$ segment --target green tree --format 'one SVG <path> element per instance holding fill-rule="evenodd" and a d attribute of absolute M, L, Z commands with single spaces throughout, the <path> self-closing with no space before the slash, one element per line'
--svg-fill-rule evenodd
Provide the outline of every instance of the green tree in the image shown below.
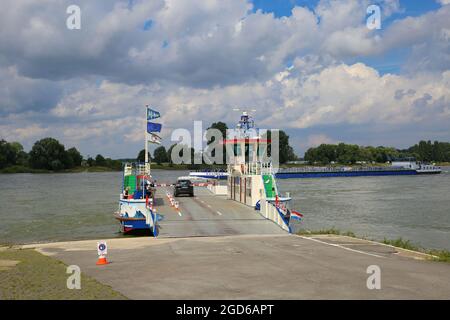
<path fill-rule="evenodd" d="M 9 143 L 6 141 L 2 139 L 1 141 L 0 139 L 0 168 L 4 168 L 8 166 L 15 165 L 17 161 L 19 153 L 24 149 L 22 147 L 19 143 L 20 147 L 20 148 L 14 143 Z"/>
<path fill-rule="evenodd" d="M 226 123 L 219 121 L 220 122 L 215 122 L 207 129 L 216 129 L 220 131 L 222 135 L 222 139 L 226 139 L 228 127 Z M 223 156 L 221 160 L 222 161 L 221 165 L 226 163 L 226 148 L 224 144 L 222 147 L 222 152 Z M 208 147 L 211 143 L 215 142 L 213 137 L 212 136 L 210 139 L 208 139 L 207 143 Z M 215 158 L 215 150 L 211 150 L 211 156 Z"/>
<path fill-rule="evenodd" d="M 29 165 L 28 160 L 29 157 L 27 152 L 25 152 L 22 145 L 18 142 L 12 142 L 10 143 L 11 147 L 15 150 L 16 155 L 15 160 L 15 164 L 23 166 L 27 166 Z"/>
<path fill-rule="evenodd" d="M 87 162 L 88 166 L 92 167 L 93 166 L 95 165 L 95 161 L 92 157 L 88 157 Z"/>
<path fill-rule="evenodd" d="M 397 149 L 388 147 L 365 147 L 352 144 L 339 143 L 338 145 L 328 144 L 323 144 L 315 148 L 309 148 L 305 154 L 305 160 L 311 163 L 318 162 L 323 164 L 327 164 L 333 161 L 335 161 L 341 164 L 353 164 L 358 161 L 374 161 L 382 163 L 399 157 L 400 153 Z"/>
<path fill-rule="evenodd" d="M 298 159 L 298 158 L 295 154 L 293 148 L 290 146 L 289 141 L 289 137 L 283 130 L 279 130 L 279 150 L 272 150 L 272 142 L 268 143 L 268 148 L 267 152 L 269 156 L 272 156 L 272 152 L 278 152 L 280 165 L 281 164 L 283 164 L 289 161 L 293 161 Z M 272 133 L 269 129 L 265 134 L 262 135 L 262 138 L 271 140 L 272 138 Z"/>
<path fill-rule="evenodd" d="M 119 160 L 114 160 L 110 158 L 106 158 L 105 161 L 105 166 L 111 169 L 116 170 L 121 170 L 122 168 L 122 162 Z"/>
<path fill-rule="evenodd" d="M 420 141 L 419 143 L 403 151 L 415 157 L 419 160 L 428 162 L 435 161 L 441 162 L 450 161 L 450 143 L 446 142 L 441 142 L 435 141 L 432 144 L 431 141 Z"/>
<path fill-rule="evenodd" d="M 154 150 L 154 161 L 159 164 L 166 162 L 168 162 L 167 152 L 164 146 L 160 146 Z"/>
<path fill-rule="evenodd" d="M 74 147 L 71 148 L 66 151 L 69 158 L 70 158 L 72 163 L 72 167 L 75 166 L 81 166 L 81 161 L 82 163 L 83 158 L 79 151 Z"/>
<path fill-rule="evenodd" d="M 65 168 L 67 161 L 67 156 L 64 145 L 60 144 L 59 141 L 53 138 L 45 138 L 36 142 L 33 146 L 29 154 L 29 162 L 32 168 L 41 169 L 53 170 L 57 171 Z"/>
<path fill-rule="evenodd" d="M 186 163 L 182 162 L 185 164 L 189 164 L 193 165 L 195 154 L 195 150 L 191 147 L 187 147 L 185 144 L 179 151 L 179 156 L 182 157 L 184 156 L 184 151 L 187 149 L 191 156 L 190 163 Z M 174 147 L 178 145 L 176 142 L 175 144 L 171 145 L 167 151 L 167 155 L 169 163 L 172 167 L 173 163 L 172 152 Z M 180 147 L 182 146 L 181 144 Z"/>
<path fill-rule="evenodd" d="M 208 129 L 210 128 L 217 129 L 222 132 L 222 138 L 225 139 L 227 134 L 228 127 L 226 123 L 220 121 L 218 122 L 214 122 Z"/>
<path fill-rule="evenodd" d="M 281 164 L 285 163 L 289 161 L 294 161 L 298 159 L 298 158 L 295 154 L 293 148 L 290 146 L 289 141 L 289 136 L 282 130 L 281 129 L 279 133 L 280 145 L 280 162 Z"/>
<path fill-rule="evenodd" d="M 101 166 L 105 167 L 107 164 L 106 160 L 102 155 L 98 154 L 95 159 L 95 165 L 97 166 Z"/>
<path fill-rule="evenodd" d="M 169 164 L 172 166 L 173 164 L 172 153 L 173 149 L 176 145 L 177 144 L 172 144 L 167 151 L 167 155 Z"/>
<path fill-rule="evenodd" d="M 142 149 L 138 154 L 137 158 L 136 159 L 137 162 L 145 162 L 145 149 Z M 151 159 L 151 155 L 149 151 L 148 153 L 148 158 L 150 162 Z"/>
<path fill-rule="evenodd" d="M 348 164 L 354 164 L 355 162 L 360 160 L 360 149 L 358 145 L 339 143 L 336 149 L 336 159 L 339 163 Z"/>

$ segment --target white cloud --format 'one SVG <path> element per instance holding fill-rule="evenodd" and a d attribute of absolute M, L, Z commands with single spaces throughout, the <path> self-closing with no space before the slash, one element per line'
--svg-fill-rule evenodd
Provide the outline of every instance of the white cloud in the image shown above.
<path fill-rule="evenodd" d="M 324 134 L 312 134 L 307 137 L 307 141 L 306 146 L 313 147 L 320 146 L 318 145 L 325 144 L 335 144 L 337 141 Z"/>
<path fill-rule="evenodd" d="M 440 3 L 442 5 L 446 5 L 450 4 L 450 0 L 437 0 L 439 4 Z"/>
<path fill-rule="evenodd" d="M 133 83 L 149 83 L 163 79 L 184 85 L 206 87 L 232 84 L 255 79 L 264 80 L 285 67 L 286 62 L 305 53 L 328 54 L 336 58 L 374 53 L 377 49 L 378 36 L 368 31 L 364 22 L 368 1 L 321 1 L 315 11 L 302 7 L 294 7 L 291 16 L 278 19 L 272 14 L 265 14 L 260 11 L 251 14 L 251 5 L 244 0 L 212 1 L 195 0 L 185 1 L 168 0 L 148 1 L 133 1 L 132 7 L 127 0 L 110 2 L 79 0 L 82 16 L 81 30 L 68 30 L 65 26 L 65 8 L 71 4 L 71 0 L 21 1 L 6 0 L 4 7 L 9 9 L 0 12 L 0 59 L 3 63 L 16 66 L 20 73 L 33 77 L 51 79 L 65 79 L 79 76 L 100 75 L 116 82 Z M 385 7 L 389 14 L 395 10 L 397 1 L 385 0 Z M 143 30 L 144 22 L 152 20 L 152 27 L 147 31 Z"/>
<path fill-rule="evenodd" d="M 0 136 L 8 141 L 21 141 L 38 138 L 43 136 L 49 131 L 48 128 L 44 128 L 39 125 L 35 124 L 30 124 L 23 127 L 15 127 L 11 125 L 0 125 Z"/>
<path fill-rule="evenodd" d="M 423 75 L 412 78 L 389 74 L 381 76 L 376 70 L 360 63 L 352 65 L 341 64 L 323 68 L 316 72 L 308 75 L 302 75 L 295 67 L 275 75 L 270 80 L 262 82 L 251 82 L 206 90 L 172 86 L 160 86 L 148 87 L 141 85 L 134 86 L 105 82 L 95 89 L 88 86 L 65 97 L 53 111 L 58 117 L 83 120 L 86 124 L 78 138 L 86 139 L 105 134 L 113 129 L 114 134 L 126 134 L 127 139 L 139 141 L 142 130 L 142 120 L 143 106 L 147 103 L 158 107 L 163 115 L 162 120 L 164 126 L 163 137 L 169 138 L 171 129 L 180 127 L 191 129 L 193 120 L 203 120 L 205 126 L 215 121 L 221 120 L 233 125 L 239 115 L 231 110 L 237 106 L 256 107 L 257 122 L 262 126 L 285 129 L 294 128 L 305 129 L 319 126 L 336 125 L 365 125 L 368 129 L 381 126 L 387 130 L 416 124 L 441 125 L 441 131 L 449 133 L 450 113 L 450 70 L 437 76 Z M 322 135 L 310 136 L 310 143 L 332 139 Z M 94 105 L 97 112 L 89 114 Z"/>
<path fill-rule="evenodd" d="M 61 85 L 51 81 L 39 79 L 34 79 L 22 76 L 17 71 L 16 67 L 12 66 L 2 68 L 0 65 L 0 115 L 4 115 L 10 113 L 26 112 L 30 110 L 39 111 L 47 110 L 53 107 L 61 96 Z"/>
<path fill-rule="evenodd" d="M 273 14 L 251 11 L 251 4 L 244 0 L 136 1 L 101 1 L 79 0 L 82 11 L 82 30 L 70 31 L 65 28 L 65 8 L 72 3 L 68 0 L 7 0 L 0 15 L 0 134 L 9 138 L 28 140 L 49 135 L 57 137 L 92 154 L 102 152 L 125 156 L 141 147 L 143 105 L 156 105 L 163 114 L 163 137 L 167 138 L 172 128 L 191 127 L 191 120 L 205 120 L 205 126 L 218 119 L 233 125 L 238 115 L 230 110 L 236 107 L 258 108 L 257 121 L 261 126 L 305 130 L 317 128 L 320 133 L 309 133 L 304 140 L 312 142 L 333 141 L 337 138 L 322 128 L 336 126 L 355 126 L 386 131 L 413 125 L 430 127 L 444 137 L 449 135 L 450 75 L 449 19 L 450 7 L 446 6 L 429 13 L 396 21 L 381 31 L 370 31 L 365 27 L 366 8 L 370 1 L 341 1 L 321 0 L 315 10 L 295 6 L 290 17 L 275 18 Z M 411 49 L 411 55 L 403 68 L 409 73 L 380 75 L 376 70 L 362 63 L 348 62 L 406 47 Z M 382 1 L 383 17 L 402 10 L 397 0 Z M 152 20 L 150 30 L 143 30 L 144 22 Z M 126 141 L 123 151 L 116 146 Z"/>

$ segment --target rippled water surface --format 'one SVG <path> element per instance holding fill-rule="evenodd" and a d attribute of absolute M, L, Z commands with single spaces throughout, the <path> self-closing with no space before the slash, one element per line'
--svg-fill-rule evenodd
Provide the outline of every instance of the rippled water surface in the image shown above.
<path fill-rule="evenodd" d="M 278 180 L 279 188 L 284 192 L 290 192 L 293 199 L 292 207 L 297 209 L 305 215 L 304 223 L 298 227 L 313 230 L 334 227 L 344 231 L 350 230 L 361 236 L 377 239 L 402 237 L 424 247 L 450 249 L 450 168 L 444 168 L 444 174 L 429 176 L 403 176 L 297 179 Z M 118 195 L 121 189 L 121 172 L 106 173 L 46 174 L 26 174 L 0 175 L 0 243 L 21 243 L 78 239 L 119 237 L 118 225 L 111 215 L 117 208 Z M 173 182 L 178 176 L 189 174 L 182 171 L 153 170 L 153 175 L 161 182 Z"/>

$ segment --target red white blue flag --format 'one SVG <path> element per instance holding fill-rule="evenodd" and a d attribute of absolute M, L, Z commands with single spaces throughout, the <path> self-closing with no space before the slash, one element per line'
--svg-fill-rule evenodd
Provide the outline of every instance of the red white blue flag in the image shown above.
<path fill-rule="evenodd" d="M 304 215 L 299 212 L 294 210 L 291 210 L 291 215 L 290 215 L 292 219 L 301 220 L 302 220 L 303 216 Z"/>

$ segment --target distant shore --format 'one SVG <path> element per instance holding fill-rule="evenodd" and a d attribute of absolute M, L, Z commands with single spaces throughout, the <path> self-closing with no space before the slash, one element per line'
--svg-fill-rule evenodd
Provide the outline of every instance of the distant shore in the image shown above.
<path fill-rule="evenodd" d="M 38 174 L 61 173 L 70 173 L 93 172 L 110 172 L 119 171 L 121 170 L 116 170 L 112 168 L 96 166 L 92 167 L 77 167 L 69 169 L 62 170 L 56 171 L 41 169 L 36 169 L 28 167 L 20 166 L 12 166 L 0 170 L 0 174 L 10 174 L 27 173 Z"/>
<path fill-rule="evenodd" d="M 120 170 L 113 168 L 101 166 L 91 166 L 93 167 L 85 166 L 56 171 L 41 169 L 35 169 L 23 166 L 12 166 L 0 170 L 0 174 L 8 174 L 27 173 L 38 174 L 61 173 L 82 173 L 87 172 L 91 173 L 112 172 L 119 172 Z M 198 165 L 201 167 L 193 167 L 192 165 L 182 164 L 174 164 L 164 163 L 160 164 L 152 163 L 151 165 L 152 169 L 167 170 L 181 170 L 185 171 L 196 170 L 215 170 L 219 168 L 206 165 Z M 382 163 L 366 164 L 335 164 L 323 165 L 301 164 L 284 164 L 279 167 L 283 168 L 304 167 L 344 167 L 342 166 L 351 167 L 377 167 L 388 166 L 390 164 Z M 450 167 L 450 162 L 444 162 L 440 163 L 436 163 L 436 166 L 446 167 Z M 226 166 L 223 166 L 218 169 L 226 170 Z"/>
<path fill-rule="evenodd" d="M 57 171 L 41 169 L 36 169 L 28 167 L 22 166 L 12 166 L 0 170 L 0 174 L 6 174 L 29 173 L 38 174 L 61 173 L 80 173 L 89 172 L 93 173 L 98 172 L 118 172 L 122 170 L 103 166 L 84 166 L 61 170 Z M 206 165 L 202 165 L 201 167 L 196 167 L 191 165 L 183 164 L 173 164 L 171 165 L 167 163 L 160 164 L 152 163 L 151 166 L 152 169 L 170 170 L 193 170 L 204 169 L 211 170 L 218 169 L 215 167 L 210 167 Z M 225 167 L 221 168 L 225 170 Z"/>

